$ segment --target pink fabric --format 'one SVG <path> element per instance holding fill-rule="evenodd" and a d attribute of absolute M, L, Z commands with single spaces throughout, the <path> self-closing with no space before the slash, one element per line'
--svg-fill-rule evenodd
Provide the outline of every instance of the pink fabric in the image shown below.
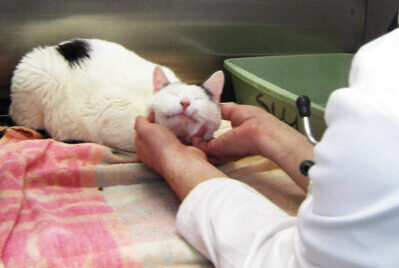
<path fill-rule="evenodd" d="M 13 128 L 7 130 L 4 137 L 0 141 L 0 251 L 1 259 L 6 267 L 122 267 L 127 265 L 131 267 L 142 267 L 137 258 L 133 261 L 124 257 L 120 249 L 132 245 L 132 241 L 100 191 L 96 188 L 96 166 L 102 162 L 107 153 L 107 148 L 99 145 L 91 144 L 70 145 L 47 139 L 40 139 L 40 134 L 25 128 Z"/>
<path fill-rule="evenodd" d="M 209 268 L 213 266 L 178 235 L 175 225 L 175 218 L 179 203 L 175 195 L 163 179 L 146 168 L 133 153 L 128 155 L 113 152 L 110 148 L 95 144 L 80 144 L 70 145 L 49 139 L 45 140 L 35 131 L 21 127 L 8 128 L 0 143 L 0 268 L 5 268 L 35 267 L 188 267 Z M 239 178 L 257 189 L 290 213 L 294 214 L 304 194 L 286 175 L 267 159 L 254 157 L 227 164 L 220 168 L 227 174 Z M 96 186 L 104 186 L 104 191 L 98 191 Z"/>

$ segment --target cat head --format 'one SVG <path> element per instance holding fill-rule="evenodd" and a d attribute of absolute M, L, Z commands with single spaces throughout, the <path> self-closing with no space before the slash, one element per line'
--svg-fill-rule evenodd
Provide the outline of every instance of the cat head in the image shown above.
<path fill-rule="evenodd" d="M 201 86 L 193 85 L 189 85 L 179 82 L 170 82 L 160 67 L 156 66 L 154 70 L 153 75 L 154 97 L 150 107 L 154 115 L 155 122 L 163 125 L 168 128 L 177 136 L 188 143 L 194 135 L 205 125 L 206 131 L 202 138 L 209 139 L 213 136 L 213 132 L 219 127 L 221 120 L 221 112 L 219 106 L 220 97 L 224 83 L 224 75 L 222 71 L 218 71 L 211 75 Z"/>

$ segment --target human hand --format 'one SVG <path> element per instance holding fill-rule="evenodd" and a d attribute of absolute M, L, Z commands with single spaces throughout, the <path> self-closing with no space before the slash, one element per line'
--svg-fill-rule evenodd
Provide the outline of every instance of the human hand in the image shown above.
<path fill-rule="evenodd" d="M 223 119 L 230 120 L 233 129 L 215 139 L 213 139 L 207 142 L 199 138 L 194 138 L 192 141 L 195 146 L 206 152 L 209 158 L 213 162 L 218 163 L 225 162 L 251 155 L 262 154 L 263 152 L 262 147 L 260 149 L 261 139 L 265 137 L 270 136 L 271 139 L 275 137 L 273 129 L 282 129 L 287 131 L 288 126 L 286 126 L 266 111 L 258 107 L 249 105 L 225 104 L 220 104 Z M 270 148 L 269 151 L 273 151 L 275 144 L 269 143 Z M 274 158 L 272 153 L 267 153 L 268 157 Z M 280 138 L 279 134 L 276 138 Z"/>
<path fill-rule="evenodd" d="M 304 160 L 313 158 L 313 147 L 303 135 L 261 108 L 249 105 L 227 104 L 221 104 L 222 118 L 231 121 L 232 129 L 219 137 L 206 142 L 200 138 L 193 138 L 193 145 L 204 151 L 207 155 L 209 160 L 215 163 L 221 163 L 237 159 L 246 156 L 259 154 L 273 161 L 281 167 L 293 177 L 299 176 L 298 171 L 299 163 Z"/>
<path fill-rule="evenodd" d="M 162 175 L 164 175 L 166 166 L 173 156 L 192 154 L 196 157 L 206 160 L 206 155 L 200 150 L 194 147 L 183 145 L 179 139 L 170 131 L 165 127 L 161 125 L 152 123 L 154 117 L 150 114 L 148 118 L 140 116 L 137 117 L 135 126 L 136 132 L 135 142 L 136 146 L 136 151 L 140 160 L 152 169 Z"/>
<path fill-rule="evenodd" d="M 205 180 L 218 177 L 225 177 L 227 176 L 210 164 L 207 160 L 204 152 L 192 146 L 183 145 L 173 133 L 166 128 L 158 124 L 152 123 L 146 118 L 139 116 L 136 120 L 135 128 L 136 132 L 135 143 L 136 141 L 136 151 L 139 158 L 142 162 L 166 179 L 168 183 L 182 201 L 187 195 L 196 185 Z M 152 119 L 150 114 L 149 119 Z"/>
<path fill-rule="evenodd" d="M 246 156 L 260 154 L 274 161 L 278 162 L 297 148 L 303 146 L 308 147 L 309 144 L 304 136 L 292 128 L 261 108 L 249 105 L 227 104 L 220 104 L 223 119 L 231 120 L 232 129 L 219 137 L 206 142 L 200 138 L 193 138 L 193 145 L 199 148 L 205 152 L 210 160 L 215 163 L 220 163 L 237 159 Z"/>

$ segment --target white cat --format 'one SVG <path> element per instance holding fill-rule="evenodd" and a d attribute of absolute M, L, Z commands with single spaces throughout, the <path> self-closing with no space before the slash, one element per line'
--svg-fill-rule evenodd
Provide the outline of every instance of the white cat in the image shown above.
<path fill-rule="evenodd" d="M 205 125 L 206 129 L 203 139 L 210 139 L 221 122 L 221 113 L 218 105 L 224 82 L 223 71 L 216 72 L 201 86 L 183 84 L 169 68 L 159 66 L 142 58 L 118 44 L 97 39 L 75 39 L 53 46 L 36 48 L 24 56 L 16 68 L 12 79 L 10 115 L 17 124 L 36 129 L 44 129 L 54 138 L 61 141 L 68 140 L 78 140 L 89 141 L 128 151 L 135 151 L 135 132 L 134 128 L 136 115 L 147 115 L 152 111 L 155 115 L 155 121 L 167 127 L 178 136 L 187 141 Z"/>

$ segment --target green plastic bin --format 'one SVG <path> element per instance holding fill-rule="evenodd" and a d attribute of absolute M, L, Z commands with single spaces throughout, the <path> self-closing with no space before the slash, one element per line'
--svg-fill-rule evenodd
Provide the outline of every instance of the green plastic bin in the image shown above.
<path fill-rule="evenodd" d="M 326 127 L 324 120 L 324 116 L 325 106 L 329 96 L 333 90 L 348 86 L 348 76 L 353 55 L 354 54 L 338 53 L 332 54 L 322 54 L 300 55 L 255 57 L 229 59 L 224 62 L 224 66 L 232 75 L 233 86 L 237 102 L 243 104 L 250 104 L 262 107 L 291 126 L 304 133 L 303 124 L 296 107 L 296 100 L 299 95 L 307 95 L 310 99 L 312 103 L 310 120 L 313 134 L 316 139 L 320 139 Z"/>

